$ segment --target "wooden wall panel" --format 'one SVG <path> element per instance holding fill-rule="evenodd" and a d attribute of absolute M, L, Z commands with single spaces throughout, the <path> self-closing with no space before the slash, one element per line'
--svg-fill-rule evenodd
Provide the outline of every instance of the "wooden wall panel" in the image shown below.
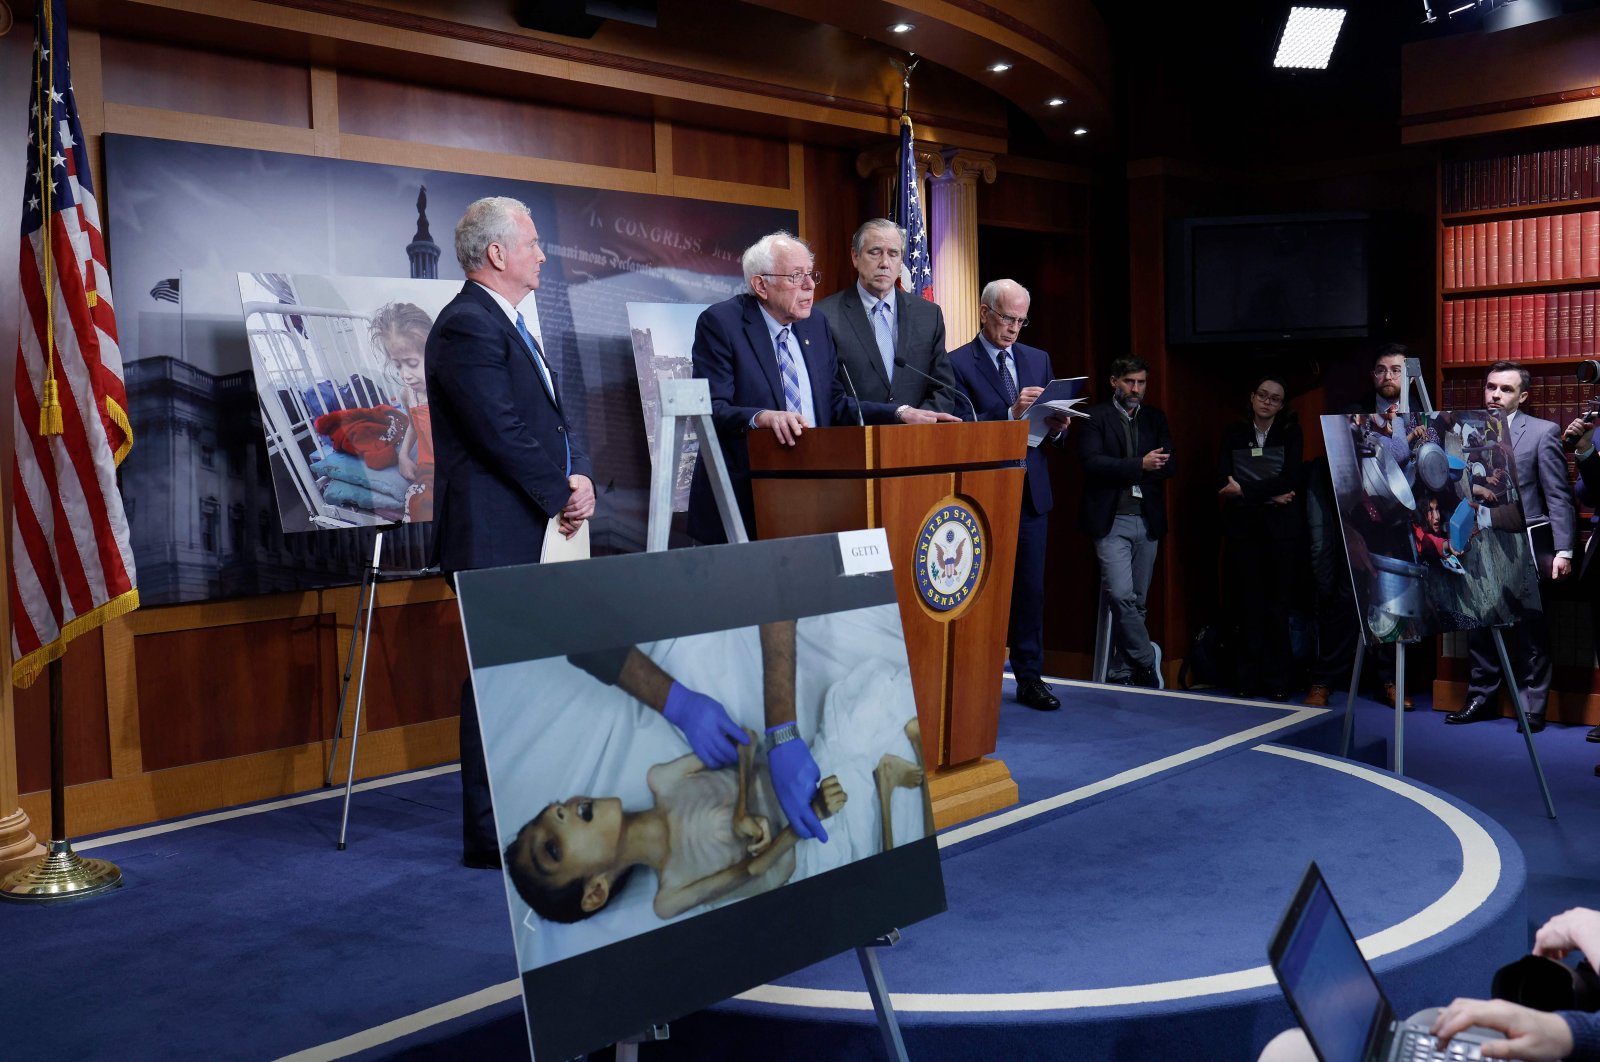
<path fill-rule="evenodd" d="M 1088 229 L 1089 193 L 1088 186 L 1001 171 L 994 185 L 981 187 L 978 197 L 978 219 L 980 224 L 1027 229 L 1033 231 L 1084 232 Z"/>
<path fill-rule="evenodd" d="M 111 759 L 107 712 L 102 631 L 96 630 L 74 640 L 63 660 L 66 785 L 111 778 Z M 43 673 L 31 688 L 14 690 L 19 792 L 34 792 L 50 788 L 50 765 L 48 679 Z M 39 826 L 48 830 L 48 821 Z"/>
<path fill-rule="evenodd" d="M 651 119 L 586 111 L 553 105 L 484 96 L 475 93 L 418 85 L 410 85 L 351 74 L 339 75 L 339 126 L 343 133 L 642 171 L 654 170 L 654 125 Z"/>
<path fill-rule="evenodd" d="M 872 203 L 872 182 L 857 177 L 854 167 L 855 152 L 808 145 L 804 149 L 804 231 L 800 234 L 811 243 L 822 278 L 817 293 L 819 298 L 841 289 L 855 281 L 856 275 L 849 256 L 849 239 L 861 222 L 880 213 Z"/>
<path fill-rule="evenodd" d="M 311 112 L 309 72 L 304 65 L 243 57 L 223 53 L 107 36 L 101 39 L 105 102 L 260 122 L 309 129 Z"/>
<path fill-rule="evenodd" d="M 374 615 L 372 648 L 367 670 L 366 729 L 376 730 L 451 717 L 459 711 L 461 682 L 467 677 L 468 669 L 457 605 L 453 597 L 443 601 L 379 608 Z"/>
<path fill-rule="evenodd" d="M 675 124 L 672 139 L 672 170 L 678 176 L 783 188 L 791 187 L 788 159 L 788 143 L 784 140 Z"/>
<path fill-rule="evenodd" d="M 342 660 L 337 659 L 335 627 L 327 616 L 305 616 L 146 635 L 135 638 L 143 764 L 146 772 L 311 743 L 330 735 Z"/>

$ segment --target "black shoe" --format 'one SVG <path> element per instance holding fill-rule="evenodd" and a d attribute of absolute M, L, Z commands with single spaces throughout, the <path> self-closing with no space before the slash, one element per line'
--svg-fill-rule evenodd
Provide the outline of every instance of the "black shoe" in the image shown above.
<path fill-rule="evenodd" d="M 1527 713 L 1528 730 L 1535 734 L 1542 732 L 1546 726 L 1545 716 L 1541 713 Z M 1516 729 L 1520 733 L 1524 731 L 1520 720 Z"/>
<path fill-rule="evenodd" d="M 1600 725 L 1598 725 L 1591 729 L 1586 736 L 1586 740 L 1590 742 L 1600 742 Z"/>
<path fill-rule="evenodd" d="M 1154 667 L 1135 667 L 1130 684 L 1135 687 L 1150 689 L 1161 689 L 1161 684 Z"/>
<path fill-rule="evenodd" d="M 1501 718 L 1500 710 L 1481 697 L 1473 697 L 1461 710 L 1447 714 L 1445 723 L 1455 725 L 1481 722 Z"/>
<path fill-rule="evenodd" d="M 487 851 L 473 851 L 465 852 L 462 859 L 462 866 L 471 869 L 502 870 L 502 858 L 500 853 L 492 850 Z"/>
<path fill-rule="evenodd" d="M 1019 703 L 1039 711 L 1054 711 L 1060 708 L 1060 702 L 1052 692 L 1050 687 L 1038 678 L 1019 680 L 1017 684 L 1016 699 Z"/>

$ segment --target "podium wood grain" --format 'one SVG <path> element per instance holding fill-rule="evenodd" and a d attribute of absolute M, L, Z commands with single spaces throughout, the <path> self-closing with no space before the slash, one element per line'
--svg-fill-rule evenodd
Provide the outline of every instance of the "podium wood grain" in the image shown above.
<path fill-rule="evenodd" d="M 1027 445 L 1024 425 L 987 422 L 983 424 L 811 429 L 792 447 L 781 447 L 769 432 L 751 433 L 750 450 L 757 535 L 771 538 L 883 526 L 888 539 L 937 824 L 942 827 L 1016 803 L 1017 788 L 1002 760 L 985 757 L 994 752 L 1023 479 L 1019 463 Z M 938 507 L 954 500 L 975 511 L 981 525 L 984 556 L 978 582 L 968 599 L 950 612 L 936 612 L 922 605 L 915 577 L 918 532 Z"/>

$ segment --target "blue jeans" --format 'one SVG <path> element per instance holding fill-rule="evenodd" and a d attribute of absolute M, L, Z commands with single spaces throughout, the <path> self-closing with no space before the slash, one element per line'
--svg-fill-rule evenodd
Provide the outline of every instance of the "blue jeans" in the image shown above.
<path fill-rule="evenodd" d="M 1110 533 L 1094 542 L 1095 549 L 1112 614 L 1111 655 L 1106 677 L 1114 681 L 1127 678 L 1133 668 L 1154 668 L 1155 656 L 1146 625 L 1147 595 L 1159 542 L 1149 536 L 1142 515 L 1115 515 Z"/>

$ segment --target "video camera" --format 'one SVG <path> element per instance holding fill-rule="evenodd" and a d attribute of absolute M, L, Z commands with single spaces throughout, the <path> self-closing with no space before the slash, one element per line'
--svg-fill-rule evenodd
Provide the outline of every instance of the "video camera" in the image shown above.
<path fill-rule="evenodd" d="M 1587 410 L 1581 415 L 1581 419 L 1586 428 L 1585 432 L 1574 435 L 1563 430 L 1562 442 L 1570 447 L 1577 442 L 1600 421 L 1600 394 L 1592 394 L 1586 400 Z M 1576 373 L 1578 382 L 1583 385 L 1593 385 L 1600 382 L 1600 359 L 1586 359 L 1577 366 Z"/>

